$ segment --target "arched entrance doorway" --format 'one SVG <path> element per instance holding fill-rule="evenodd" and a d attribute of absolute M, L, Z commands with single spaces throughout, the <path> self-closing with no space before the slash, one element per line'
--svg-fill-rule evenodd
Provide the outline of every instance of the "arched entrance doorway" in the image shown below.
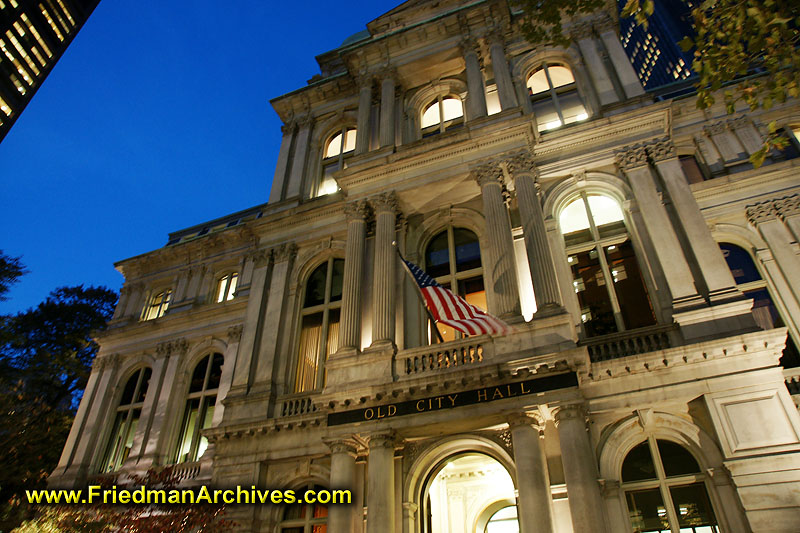
<path fill-rule="evenodd" d="M 424 487 L 422 497 L 422 532 L 427 533 L 519 533 L 514 482 L 506 469 L 500 462 L 486 454 L 475 452 L 465 452 L 447 457 L 432 470 Z"/>

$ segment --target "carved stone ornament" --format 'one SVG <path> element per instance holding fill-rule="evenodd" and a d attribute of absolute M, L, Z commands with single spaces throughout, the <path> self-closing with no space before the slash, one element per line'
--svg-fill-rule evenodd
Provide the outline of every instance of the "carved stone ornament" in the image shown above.
<path fill-rule="evenodd" d="M 582 22 L 574 25 L 569 28 L 569 34 L 573 39 L 578 40 L 588 39 L 593 37 L 593 28 L 591 23 L 586 22 Z"/>
<path fill-rule="evenodd" d="M 538 179 L 539 173 L 533 156 L 528 151 L 524 151 L 511 155 L 506 161 L 507 168 L 512 177 L 519 173 L 531 173 L 534 175 L 534 179 Z"/>
<path fill-rule="evenodd" d="M 746 207 L 746 212 L 747 218 L 751 224 L 755 225 L 777 219 L 779 215 L 779 212 L 775 205 L 775 201 L 767 201 Z"/>
<path fill-rule="evenodd" d="M 283 135 L 292 134 L 296 126 L 296 124 L 294 120 L 290 120 L 281 126 L 281 131 Z"/>
<path fill-rule="evenodd" d="M 394 191 L 382 193 L 370 198 L 370 203 L 376 215 L 383 212 L 396 213 L 398 212 L 398 203 L 396 195 Z"/>
<path fill-rule="evenodd" d="M 188 350 L 188 343 L 185 338 L 181 338 L 170 341 L 167 341 L 157 344 L 156 349 L 156 353 L 157 357 L 167 357 L 173 354 L 185 354 Z"/>
<path fill-rule="evenodd" d="M 556 426 L 560 425 L 560 423 L 566 420 L 571 420 L 576 419 L 582 421 L 585 425 L 586 419 L 586 415 L 585 406 L 578 404 L 567 404 L 563 405 L 559 405 L 552 408 L 553 413 Z"/>
<path fill-rule="evenodd" d="M 503 184 L 503 175 L 502 170 L 496 162 L 491 162 L 474 167 L 470 171 L 472 176 L 477 182 L 480 187 L 484 187 L 485 185 L 496 184 L 502 186 Z"/>
<path fill-rule="evenodd" d="M 351 439 L 336 439 L 326 442 L 326 443 L 330 449 L 332 454 L 347 454 L 356 459 L 358 447 L 356 442 Z"/>
<path fill-rule="evenodd" d="M 595 22 L 595 26 L 596 30 L 600 33 L 604 33 L 610 31 L 618 32 L 619 28 L 619 23 L 614 20 L 611 16 L 604 12 Z"/>
<path fill-rule="evenodd" d="M 118 363 L 119 355 L 115 353 L 110 354 L 98 357 L 95 358 L 92 364 L 92 369 L 101 372 L 107 368 L 111 368 Z"/>
<path fill-rule="evenodd" d="M 355 201 L 346 203 L 344 207 L 344 211 L 348 222 L 353 221 L 365 221 L 369 212 L 369 206 L 366 200 Z"/>
<path fill-rule="evenodd" d="M 725 133 L 726 129 L 726 122 L 720 122 L 715 124 L 707 126 L 704 126 L 703 130 L 708 136 L 719 135 Z"/>
<path fill-rule="evenodd" d="M 392 433 L 380 433 L 369 436 L 369 445 L 368 443 L 370 449 L 381 448 L 389 448 L 394 449 L 396 442 L 396 436 Z"/>
<path fill-rule="evenodd" d="M 227 331 L 227 337 L 229 343 L 236 343 L 240 341 L 242 335 L 243 329 L 243 324 L 237 324 L 239 325 L 230 326 Z"/>
<path fill-rule="evenodd" d="M 774 202 L 778 211 L 780 217 L 784 219 L 791 217 L 800 215 L 800 195 L 793 195 Z"/>
<path fill-rule="evenodd" d="M 477 38 L 473 36 L 465 36 L 459 43 L 462 50 L 463 56 L 471 52 L 476 54 L 480 60 L 480 48 L 479 43 Z"/>
<path fill-rule="evenodd" d="M 647 152 L 644 146 L 637 145 L 635 146 L 625 147 L 624 150 L 616 154 L 616 163 L 621 169 L 625 171 L 648 165 Z"/>
<path fill-rule="evenodd" d="M 506 418 L 510 429 L 520 426 L 524 426 L 526 425 L 534 428 L 537 432 L 543 429 L 544 424 L 542 419 L 538 414 L 524 413 L 515 413 Z"/>
<path fill-rule="evenodd" d="M 292 243 L 284 243 L 272 249 L 273 258 L 276 263 L 280 262 L 287 261 L 295 257 L 297 252 L 297 248 L 296 244 Z"/>
<path fill-rule="evenodd" d="M 677 157 L 677 153 L 674 145 L 672 141 L 668 139 L 664 139 L 648 145 L 647 147 L 647 151 L 652 159 L 656 163 Z"/>

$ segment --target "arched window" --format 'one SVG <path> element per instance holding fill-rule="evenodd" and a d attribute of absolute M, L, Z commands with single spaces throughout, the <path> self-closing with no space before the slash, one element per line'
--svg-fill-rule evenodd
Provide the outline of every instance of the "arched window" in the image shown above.
<path fill-rule="evenodd" d="M 211 427 L 224 360 L 223 354 L 215 353 L 206 356 L 197 364 L 193 371 L 187 397 L 175 459 L 176 463 L 190 462 L 198 460 L 204 453 L 208 445 L 208 441 L 206 437 L 200 435 L 201 430 Z"/>
<path fill-rule="evenodd" d="M 493 514 L 488 521 L 484 529 L 484 533 L 519 533 L 519 528 L 517 508 L 516 506 L 506 506 Z"/>
<path fill-rule="evenodd" d="M 128 380 L 123 391 L 103 458 L 100 470 L 102 472 L 110 472 L 118 470 L 129 456 L 132 448 L 134 436 L 137 428 L 152 372 L 150 368 L 142 368 L 135 372 Z"/>
<path fill-rule="evenodd" d="M 279 530 L 280 533 L 327 533 L 328 505 L 317 502 L 312 504 L 296 504 L 285 506 L 285 508 Z M 300 499 L 307 490 L 313 490 L 316 494 L 326 489 L 317 485 L 310 484 L 299 491 L 295 491 Z"/>
<path fill-rule="evenodd" d="M 227 274 L 218 280 L 216 292 L 216 302 L 219 303 L 225 301 L 232 300 L 234 297 L 238 282 L 238 272 L 235 272 Z"/>
<path fill-rule="evenodd" d="M 766 282 L 762 277 L 751 256 L 747 251 L 736 245 L 729 243 L 719 243 L 720 247 L 733 276 L 738 288 L 748 297 L 754 300 L 752 311 L 757 324 L 763 329 L 771 329 L 781 327 L 785 325 L 770 295 Z M 786 368 L 800 367 L 800 352 L 789 334 L 780 363 Z"/>
<path fill-rule="evenodd" d="M 440 284 L 462 297 L 469 303 L 487 311 L 486 296 L 484 286 L 479 242 L 477 236 L 469 229 L 449 227 L 432 238 L 425 251 L 425 265 L 424 270 Z M 448 341 L 460 338 L 461 334 L 449 327 L 441 324 L 436 324 L 444 341 Z M 433 324 L 429 324 L 429 342 L 436 338 L 433 328 Z"/>
<path fill-rule="evenodd" d="M 544 63 L 530 74 L 527 80 L 527 85 L 539 131 L 551 130 L 564 125 L 586 120 L 588 115 L 577 89 L 575 79 L 572 72 L 568 66 L 555 63 Z"/>
<path fill-rule="evenodd" d="M 577 296 L 581 312 L 581 318 L 586 336 L 602 335 L 655 324 L 655 317 L 629 236 L 627 232 L 621 207 L 617 201 L 607 196 L 582 192 L 580 196 L 563 208 L 559 216 L 560 229 L 565 241 L 567 260 L 572 272 L 574 290 Z"/>
<path fill-rule="evenodd" d="M 338 189 L 338 185 L 334 179 L 333 174 L 347 166 L 345 160 L 354 153 L 356 141 L 356 129 L 351 127 L 344 127 L 332 135 L 325 144 L 322 157 L 322 171 L 320 179 L 315 189 L 311 193 L 311 197 L 317 197 L 335 193 Z"/>
<path fill-rule="evenodd" d="M 166 289 L 155 294 L 150 298 L 143 312 L 143 320 L 149 320 L 161 317 L 166 313 L 171 301 L 172 293 L 172 289 Z"/>
<path fill-rule="evenodd" d="M 695 458 L 683 447 L 673 442 L 651 437 L 630 451 L 623 462 L 621 478 L 631 524 L 634 533 L 653 532 L 667 533 L 677 531 L 692 533 L 720 533 L 701 470 Z"/>
<path fill-rule="evenodd" d="M 440 95 L 426 106 L 422 111 L 420 125 L 423 137 L 434 135 L 459 126 L 463 125 L 463 106 L 461 100 L 455 96 L 449 95 Z"/>
<path fill-rule="evenodd" d="M 332 258 L 316 268 L 309 277 L 304 290 L 299 339 L 298 358 L 294 392 L 303 392 L 324 387 L 325 378 L 324 365 L 326 360 L 338 347 L 339 326 L 344 270 L 344 259 Z"/>

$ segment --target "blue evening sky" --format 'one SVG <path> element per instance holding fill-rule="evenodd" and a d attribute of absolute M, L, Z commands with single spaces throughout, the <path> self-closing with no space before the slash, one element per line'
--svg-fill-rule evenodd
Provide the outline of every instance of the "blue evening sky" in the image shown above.
<path fill-rule="evenodd" d="M 334 4 L 318 1 L 293 2 L 184 0 L 152 3 L 130 0 L 103 0 L 0 145 L 0 248 L 8 255 L 21 256 L 29 271 L 0 304 L 0 314 L 13 313 L 36 305 L 55 287 L 70 285 L 105 285 L 118 291 L 123 280 L 112 263 L 164 246 L 168 233 L 267 201 L 280 143 L 280 122 L 268 100 L 301 87 L 319 71 L 314 56 L 338 47 L 347 36 L 364 29 L 367 23 L 401 3 L 397 0 L 359 1 Z"/>

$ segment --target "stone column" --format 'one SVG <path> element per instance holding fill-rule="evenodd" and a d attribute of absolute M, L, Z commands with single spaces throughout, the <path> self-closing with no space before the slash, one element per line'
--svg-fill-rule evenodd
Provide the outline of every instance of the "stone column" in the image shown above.
<path fill-rule="evenodd" d="M 380 119 L 380 133 L 379 138 L 381 147 L 390 146 L 394 146 L 395 136 L 395 77 L 396 75 L 393 69 L 387 69 L 382 73 L 381 90 Z"/>
<path fill-rule="evenodd" d="M 585 413 L 583 407 L 578 405 L 565 405 L 555 408 L 555 422 L 558 430 L 565 478 L 573 527 L 576 532 L 590 531 L 594 533 L 603 533 L 607 531 L 603 500 L 600 493 L 595 456 L 590 443 L 585 421 Z"/>
<path fill-rule="evenodd" d="M 368 473 L 367 516 L 367 524 L 366 533 L 395 533 L 395 513 L 394 448 L 395 440 L 392 434 L 384 433 L 370 436 L 369 441 Z"/>
<path fill-rule="evenodd" d="M 142 467 L 145 471 L 153 462 L 154 457 L 145 455 L 148 441 L 155 419 L 155 415 L 161 390 L 164 385 L 164 376 L 167 366 L 168 356 L 172 350 L 179 350 L 188 345 L 184 338 L 177 341 L 160 343 L 157 347 L 155 360 L 151 369 L 151 375 L 140 415 L 139 421 L 134 437 L 127 463 L 136 464 L 137 470 Z"/>
<path fill-rule="evenodd" d="M 782 273 L 793 293 L 796 300 L 800 302 L 800 260 L 794 250 L 792 244 L 794 239 L 790 232 L 781 219 L 781 215 L 785 213 L 790 214 L 795 210 L 790 205 L 784 208 L 783 204 L 784 200 L 762 202 L 754 205 L 748 206 L 746 211 L 749 222 L 754 226 L 766 242 L 778 267 Z"/>
<path fill-rule="evenodd" d="M 361 294 L 366 228 L 366 219 L 368 208 L 366 201 L 351 202 L 345 205 L 345 212 L 347 219 L 347 234 L 345 250 L 345 258 L 342 301 L 338 352 L 345 351 L 357 352 L 360 348 L 361 318 Z"/>
<path fill-rule="evenodd" d="M 278 156 L 275 172 L 269 197 L 269 203 L 274 203 L 283 199 L 283 193 L 287 176 L 287 172 L 289 165 L 289 157 L 296 124 L 292 120 L 281 126 L 281 130 L 283 135 Z"/>
<path fill-rule="evenodd" d="M 292 157 L 291 168 L 288 178 L 288 182 L 284 199 L 292 198 L 300 195 L 302 191 L 302 187 L 308 153 L 310 137 L 313 121 L 310 115 L 298 120 L 299 129 L 296 136 L 293 158 Z"/>
<path fill-rule="evenodd" d="M 485 87 L 478 54 L 477 49 L 477 43 L 473 40 L 468 40 L 462 43 L 464 60 L 465 61 L 468 93 L 467 98 L 467 119 L 468 121 L 487 116 L 487 108 L 485 98 Z"/>
<path fill-rule="evenodd" d="M 231 392 L 245 394 L 252 384 L 253 359 L 256 348 L 256 340 L 265 306 L 265 292 L 271 252 L 267 250 L 261 250 L 252 254 L 254 266 L 248 299 L 242 336 L 239 346 L 239 354 L 237 358 L 232 379 Z"/>
<path fill-rule="evenodd" d="M 509 217 L 503 196 L 502 170 L 493 162 L 471 169 L 471 174 L 481 188 L 483 207 L 486 224 L 486 236 L 483 240 L 482 259 L 484 271 L 489 281 L 487 292 L 489 305 L 495 307 L 489 312 L 503 319 L 516 318 L 521 312 L 514 260 L 513 242 Z"/>
<path fill-rule="evenodd" d="M 647 151 L 653 160 L 672 201 L 673 206 L 687 236 L 691 249 L 704 277 L 712 302 L 715 294 L 728 293 L 736 290 L 734 279 L 717 243 L 713 238 L 707 224 L 691 191 L 678 159 L 676 150 L 671 140 L 665 140 L 647 146 Z"/>
<path fill-rule="evenodd" d="M 619 24 L 610 17 L 606 15 L 597 26 L 598 31 L 624 91 L 626 97 L 631 98 L 642 95 L 645 93 L 641 82 L 619 39 L 618 30 Z"/>
<path fill-rule="evenodd" d="M 372 104 L 372 89 L 373 79 L 371 74 L 364 74 L 358 77 L 359 94 L 357 122 L 356 142 L 355 153 L 360 154 L 365 153 L 369 151 L 370 134 L 370 119 Z"/>
<path fill-rule="evenodd" d="M 337 439 L 327 443 L 331 451 L 330 488 L 334 490 L 345 489 L 353 491 L 356 484 L 356 467 L 357 447 L 355 442 L 349 439 Z M 351 533 L 356 532 L 360 533 L 360 529 L 356 529 L 357 525 L 357 510 L 362 507 L 358 502 L 353 501 L 348 505 L 333 505 L 329 507 L 328 529 L 333 532 Z"/>
<path fill-rule="evenodd" d="M 577 41 L 590 75 L 601 106 L 607 105 L 617 102 L 618 98 L 611 80 L 598 50 L 597 46 L 591 25 L 587 24 L 581 24 L 572 29 L 572 35 Z"/>
<path fill-rule="evenodd" d="M 525 414 L 512 415 L 508 422 L 512 435 L 514 458 L 517 471 L 518 507 L 521 533 L 552 533 L 553 529 L 552 514 L 552 499 L 544 452 L 541 446 L 539 434 L 541 427 L 540 421 Z"/>
<path fill-rule="evenodd" d="M 169 432 L 167 428 L 174 418 L 169 409 L 175 389 L 176 377 L 182 356 L 186 354 L 189 345 L 183 338 L 178 340 L 161 343 L 157 346 L 156 354 L 162 361 L 161 365 L 163 369 L 160 381 L 154 391 L 148 391 L 148 396 L 152 395 L 156 403 L 150 423 L 150 430 L 146 438 L 142 458 L 139 462 L 143 469 L 152 464 L 164 464 L 160 459 L 164 458 L 175 450 L 168 445 L 175 443 L 165 443 Z M 179 412 L 176 416 L 181 416 L 185 405 L 181 403 L 176 406 Z M 156 380 L 151 378 L 151 386 Z M 175 459 L 168 456 L 170 460 Z"/>
<path fill-rule="evenodd" d="M 495 33 L 490 36 L 490 55 L 501 108 L 504 111 L 518 106 L 515 89 L 505 55 L 505 49 L 501 33 Z"/>
<path fill-rule="evenodd" d="M 640 210 L 644 215 L 643 219 L 649 236 L 656 245 L 655 249 L 676 307 L 686 302 L 697 302 L 700 297 L 694 283 L 694 279 L 680 243 L 670 221 L 657 189 L 650 169 L 648 165 L 646 152 L 643 146 L 628 147 L 626 152 L 617 154 L 617 164 L 626 174 Z"/>
<path fill-rule="evenodd" d="M 538 188 L 538 171 L 529 153 L 522 153 L 514 157 L 508 164 L 508 169 L 514 180 L 523 229 L 523 234 L 537 307 L 536 316 L 544 316 L 564 311 L 562 304 L 553 260 L 548 241 Z"/>
<path fill-rule="evenodd" d="M 395 337 L 395 264 L 398 260 L 394 246 L 396 218 L 398 206 L 394 191 L 376 195 L 370 201 L 376 217 L 372 304 L 373 319 L 372 324 L 372 346 L 383 345 L 393 345 Z"/>

